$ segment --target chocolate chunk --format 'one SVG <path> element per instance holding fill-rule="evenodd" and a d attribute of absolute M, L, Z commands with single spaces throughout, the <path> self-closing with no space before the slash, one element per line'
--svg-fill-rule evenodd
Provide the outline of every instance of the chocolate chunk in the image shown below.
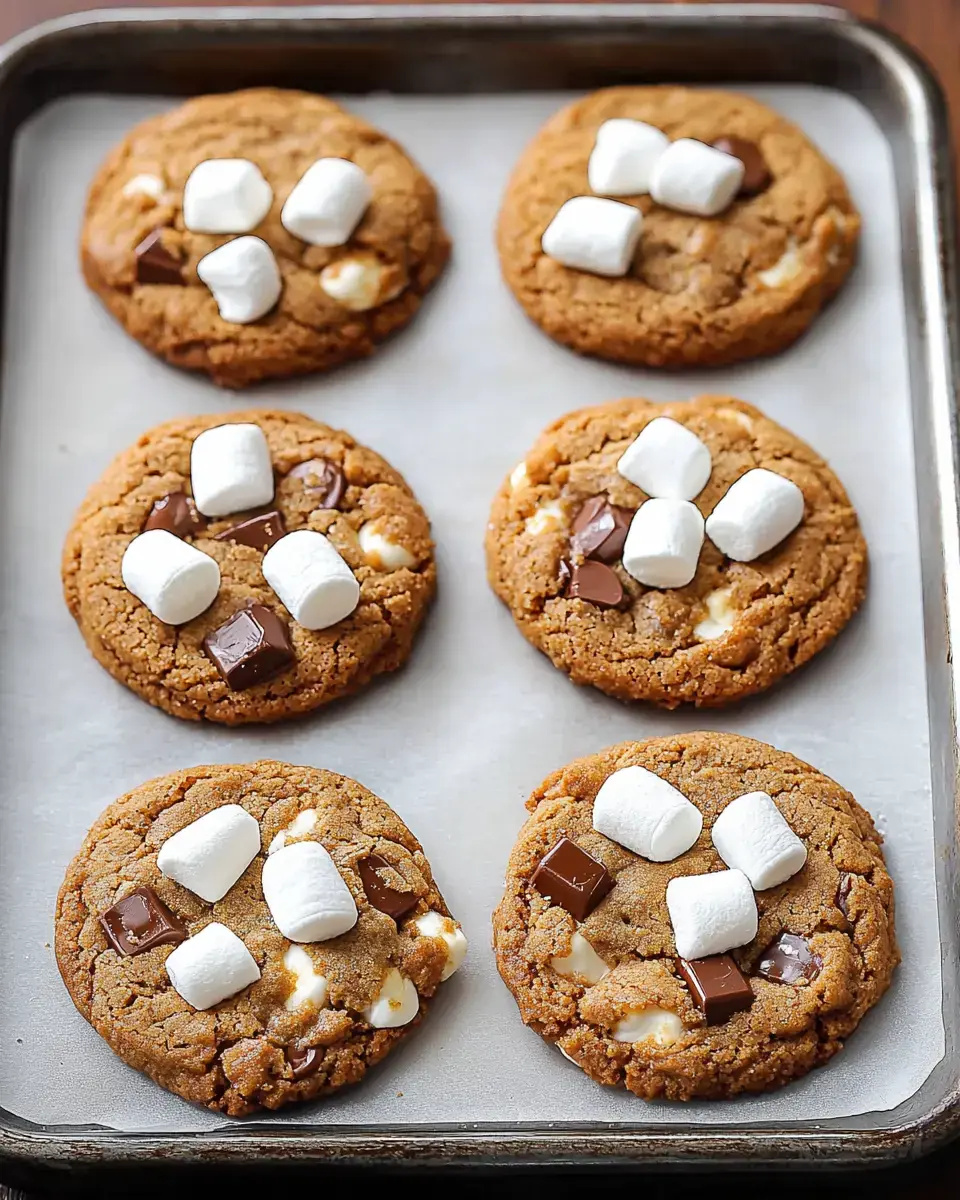
<path fill-rule="evenodd" d="M 286 1054 L 287 1060 L 291 1067 L 295 1079 L 302 1079 L 318 1069 L 321 1062 L 321 1055 L 316 1047 L 302 1047 L 293 1045 L 287 1047 Z"/>
<path fill-rule="evenodd" d="M 713 144 L 714 148 L 739 159 L 744 165 L 744 176 L 738 192 L 738 196 L 753 196 L 765 191 L 772 181 L 771 172 L 759 148 L 753 141 L 733 136 L 719 138 Z"/>
<path fill-rule="evenodd" d="M 173 492 L 156 501 L 143 526 L 142 532 L 155 529 L 161 529 L 183 538 L 203 532 L 207 524 L 206 519 L 198 511 L 192 498 L 183 492 Z"/>
<path fill-rule="evenodd" d="M 623 589 L 620 580 L 611 568 L 600 562 L 586 561 L 580 564 L 572 566 L 566 592 L 567 598 L 578 598 L 596 604 L 601 607 L 615 607 L 623 600 Z"/>
<path fill-rule="evenodd" d="M 569 583 L 571 576 L 571 568 L 569 563 L 565 560 L 561 560 L 558 570 L 558 578 L 561 584 L 561 588 L 566 589 Z"/>
<path fill-rule="evenodd" d="M 188 933 L 186 926 L 148 886 L 134 890 L 117 902 L 100 916 L 100 922 L 110 942 L 117 951 L 126 956 L 132 956 L 146 951 L 158 945 L 177 944 L 187 939 Z"/>
<path fill-rule="evenodd" d="M 245 520 L 217 535 L 216 540 L 228 540 L 254 548 L 264 553 L 285 535 L 286 531 L 282 515 L 277 511 L 271 511 Z"/>
<path fill-rule="evenodd" d="M 309 493 L 317 493 L 317 503 L 320 508 L 336 509 L 345 491 L 346 483 L 342 470 L 334 463 L 321 457 L 303 463 L 291 469 L 290 476 L 303 480 L 304 490 Z"/>
<path fill-rule="evenodd" d="M 620 558 L 628 530 L 634 513 L 628 509 L 612 505 L 602 496 L 596 496 L 585 502 L 578 512 L 572 524 L 571 549 L 587 559 L 595 559 L 605 563 L 612 563 Z"/>
<path fill-rule="evenodd" d="M 238 691 L 272 678 L 286 669 L 294 662 L 294 654 L 286 624 L 271 610 L 257 603 L 251 603 L 205 637 L 203 642 L 204 648 L 222 676 L 233 690 Z"/>
<path fill-rule="evenodd" d="M 554 904 L 564 908 L 579 921 L 584 921 L 613 887 L 615 882 L 604 865 L 566 837 L 562 837 L 542 859 L 532 877 L 532 885 Z"/>
<path fill-rule="evenodd" d="M 717 955 L 695 960 L 676 959 L 676 966 L 689 988 L 693 999 L 704 1015 L 708 1025 L 723 1024 L 735 1013 L 749 1008 L 754 999 L 750 984 L 730 955 Z"/>
<path fill-rule="evenodd" d="M 375 853 L 358 862 L 358 869 L 368 901 L 374 907 L 398 921 L 417 905 L 419 897 L 411 892 L 401 892 L 388 885 L 379 874 L 379 869 L 390 868 L 390 864 L 383 858 Z"/>
<path fill-rule="evenodd" d="M 812 952 L 807 941 L 802 937 L 789 933 L 784 933 L 762 954 L 756 973 L 760 976 L 774 982 L 791 984 L 804 980 L 811 982 L 817 978 L 822 967 L 822 960 Z"/>
<path fill-rule="evenodd" d="M 850 873 L 842 873 L 840 877 L 835 899 L 835 904 L 849 921 L 848 900 L 854 882 L 855 876 Z"/>
<path fill-rule="evenodd" d="M 181 263 L 162 245 L 162 229 L 155 229 L 135 248 L 137 282 L 143 284 L 169 284 L 180 285 L 184 283 L 181 272 Z"/>

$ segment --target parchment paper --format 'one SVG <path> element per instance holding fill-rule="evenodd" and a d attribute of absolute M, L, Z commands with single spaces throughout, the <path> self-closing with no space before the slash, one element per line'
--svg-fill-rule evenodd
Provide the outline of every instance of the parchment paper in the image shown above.
<path fill-rule="evenodd" d="M 769 87 L 752 91 L 799 122 L 843 169 L 865 218 L 862 261 L 845 291 L 802 343 L 778 359 L 721 371 L 662 375 L 584 360 L 554 345 L 526 321 L 500 280 L 490 233 L 506 176 L 526 141 L 567 96 L 553 95 L 350 99 L 348 103 L 404 142 L 438 184 L 455 249 L 452 267 L 413 326 L 369 362 L 327 376 L 234 397 L 153 360 L 118 329 L 82 285 L 75 254 L 85 189 L 101 157 L 135 122 L 171 104 L 167 99 L 70 98 L 39 113 L 19 138 L 11 223 L 0 469 L 2 542 L 0 744 L 0 1093 L 4 1106 L 31 1121 L 177 1131 L 209 1129 L 222 1121 L 169 1095 L 120 1062 L 75 1011 L 58 976 L 51 947 L 54 898 L 65 867 L 103 806 L 142 781 L 179 767 L 268 756 L 327 767 L 359 779 L 394 806 L 423 842 L 442 889 L 472 942 L 466 965 L 444 989 L 426 1025 L 358 1088 L 270 1120 L 323 1125 L 471 1122 L 733 1123 L 823 1119 L 894 1107 L 915 1092 L 944 1053 L 913 462 L 895 192 L 888 145 L 868 114 L 843 94 L 809 88 Z M 891 991 L 833 1063 L 774 1095 L 719 1104 L 653 1105 L 596 1085 L 523 1026 L 490 952 L 490 918 L 529 791 L 558 765 L 617 741 L 698 728 L 738 731 L 798 754 L 849 788 L 879 821 L 898 890 L 898 932 L 905 959 Z M 481 539 L 492 494 L 544 425 L 569 409 L 633 393 L 663 400 L 723 389 L 749 400 L 810 442 L 831 461 L 859 509 L 872 555 L 871 595 L 864 611 L 831 649 L 771 693 L 722 712 L 656 712 L 576 688 L 524 641 L 485 584 Z M 177 415 L 269 404 L 288 406 L 344 428 L 383 453 L 406 475 L 432 519 L 439 548 L 440 596 L 408 668 L 360 696 L 297 724 L 234 730 L 182 722 L 158 713 L 114 682 L 90 658 L 60 598 L 58 553 L 73 511 L 111 457 L 153 424 Z"/>

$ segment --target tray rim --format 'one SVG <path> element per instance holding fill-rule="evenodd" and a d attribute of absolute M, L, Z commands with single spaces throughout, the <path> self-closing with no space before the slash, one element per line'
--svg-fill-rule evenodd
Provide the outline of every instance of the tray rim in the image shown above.
<path fill-rule="evenodd" d="M 956 200 L 945 101 L 939 84 L 925 61 L 895 35 L 840 8 L 822 4 L 712 3 L 676 7 L 641 3 L 529 3 L 349 4 L 298 7 L 106 8 L 44 21 L 0 45 L 0 102 L 11 70 L 61 34 L 80 31 L 92 35 L 119 27 L 224 30 L 241 26 L 266 32 L 297 25 L 319 28 L 326 23 L 382 28 L 418 25 L 461 27 L 470 22 L 489 29 L 522 21 L 525 31 L 614 20 L 662 27 L 695 27 L 717 18 L 758 25 L 822 24 L 824 35 L 856 41 L 898 84 L 910 117 L 923 330 L 923 366 L 930 386 L 929 411 L 942 557 L 939 562 L 946 637 L 950 727 L 955 737 L 948 772 L 960 807 L 957 734 L 960 705 L 960 665 L 953 662 L 949 635 L 960 618 L 960 437 L 957 426 L 958 381 Z M 944 1098 L 923 1114 L 886 1129 L 812 1129 L 752 1124 L 711 1128 L 697 1125 L 627 1128 L 621 1125 L 492 1125 L 488 1123 L 393 1127 L 338 1126 L 325 1136 L 321 1127 L 279 1129 L 250 1122 L 222 1131 L 184 1134 L 124 1133 L 108 1129 L 33 1127 L 0 1107 L 0 1161 L 35 1167 L 131 1165 L 150 1159 L 157 1165 L 184 1166 L 216 1162 L 395 1164 L 609 1166 L 644 1162 L 663 1166 L 768 1167 L 880 1166 L 925 1154 L 960 1134 L 960 1083 L 958 1079 Z"/>

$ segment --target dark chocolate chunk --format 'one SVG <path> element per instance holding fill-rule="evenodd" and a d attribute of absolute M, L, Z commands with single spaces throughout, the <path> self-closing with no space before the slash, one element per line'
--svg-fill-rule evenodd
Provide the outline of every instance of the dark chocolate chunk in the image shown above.
<path fill-rule="evenodd" d="M 836 905 L 849 921 L 848 900 L 855 878 L 854 874 L 843 872 L 840 877 L 835 899 Z"/>
<path fill-rule="evenodd" d="M 733 958 L 728 955 L 717 955 L 689 961 L 680 958 L 676 960 L 677 969 L 687 984 L 693 999 L 704 1015 L 709 1026 L 725 1023 L 734 1013 L 750 1008 L 754 998 L 749 982 L 740 970 Z"/>
<path fill-rule="evenodd" d="M 192 498 L 183 492 L 173 492 L 156 501 L 143 526 L 142 532 L 155 529 L 162 529 L 182 538 L 198 534 L 204 530 L 207 523 L 205 518 L 198 511 Z"/>
<path fill-rule="evenodd" d="M 572 566 L 566 592 L 567 598 L 577 598 L 596 604 L 601 607 L 615 607 L 623 600 L 623 589 L 620 580 L 611 568 L 600 562 L 586 561 L 580 564 Z"/>
<path fill-rule="evenodd" d="M 579 921 L 585 920 L 612 888 L 615 882 L 604 865 L 566 837 L 562 837 L 542 859 L 532 877 L 532 885 L 551 902 L 565 909 Z"/>
<path fill-rule="evenodd" d="M 334 462 L 321 458 L 316 458 L 295 466 L 289 473 L 292 477 L 302 479 L 304 490 L 310 493 L 317 493 L 317 503 L 320 508 L 336 509 L 345 491 L 346 482 L 342 471 Z"/>
<path fill-rule="evenodd" d="M 318 1069 L 321 1062 L 321 1055 L 316 1047 L 302 1047 L 293 1045 L 287 1047 L 286 1054 L 287 1060 L 292 1069 L 294 1079 L 302 1079 Z"/>
<path fill-rule="evenodd" d="M 285 535 L 286 531 L 282 515 L 276 510 L 257 515 L 240 522 L 218 535 L 216 540 L 228 540 L 254 548 L 264 553 Z"/>
<path fill-rule="evenodd" d="M 585 502 L 574 519 L 572 527 L 571 544 L 572 550 L 587 559 L 595 559 L 605 563 L 612 563 L 620 558 L 628 530 L 634 513 L 628 509 L 610 504 L 605 497 L 597 495 Z"/>
<path fill-rule="evenodd" d="M 155 229 L 135 248 L 137 282 L 143 284 L 169 284 L 180 285 L 184 283 L 181 272 L 181 265 L 177 258 L 162 244 L 162 229 Z"/>
<path fill-rule="evenodd" d="M 811 982 L 817 978 L 822 967 L 822 960 L 812 952 L 808 943 L 803 937 L 789 933 L 784 933 L 762 953 L 756 972 L 759 976 L 774 982 L 793 984 L 803 980 Z"/>
<path fill-rule="evenodd" d="M 271 610 L 257 603 L 251 603 L 205 637 L 203 647 L 232 690 L 239 691 L 272 678 L 286 669 L 294 662 L 294 654 L 286 624 Z"/>
<path fill-rule="evenodd" d="M 738 196 L 754 196 L 766 190 L 772 180 L 771 172 L 759 148 L 753 141 L 733 136 L 721 138 L 712 143 L 715 148 L 740 160 L 744 166 L 744 176 L 738 192 Z"/>
<path fill-rule="evenodd" d="M 100 916 L 100 922 L 110 942 L 117 951 L 126 956 L 132 956 L 146 951 L 158 945 L 177 944 L 187 939 L 188 933 L 186 926 L 148 886 L 134 890 L 117 902 Z"/>
<path fill-rule="evenodd" d="M 387 884 L 379 873 L 382 868 L 390 868 L 390 864 L 378 854 L 371 854 L 358 862 L 358 869 L 368 901 L 374 907 L 398 921 L 417 905 L 419 897 L 415 893 L 399 891 Z"/>

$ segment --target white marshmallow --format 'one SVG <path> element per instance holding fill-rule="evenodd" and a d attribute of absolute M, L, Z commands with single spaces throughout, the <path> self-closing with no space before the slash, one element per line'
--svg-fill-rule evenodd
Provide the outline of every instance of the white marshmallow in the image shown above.
<path fill-rule="evenodd" d="M 708 616 L 701 619 L 694 628 L 694 636 L 701 642 L 719 638 L 734 628 L 737 618 L 737 611 L 732 605 L 732 588 L 720 588 L 709 592 L 704 598 Z"/>
<path fill-rule="evenodd" d="M 744 176 L 744 164 L 740 159 L 693 139 L 681 138 L 671 143 L 654 165 L 649 192 L 657 203 L 687 213 L 704 216 L 714 216 L 726 209 L 738 192 Z"/>
<path fill-rule="evenodd" d="M 303 529 L 288 534 L 273 545 L 264 556 L 261 566 L 262 573 L 295 620 L 306 629 L 319 630 L 334 625 L 352 613 L 359 603 L 360 587 L 350 568 L 330 541 L 320 532 Z"/>
<path fill-rule="evenodd" d="M 622 555 L 622 565 L 631 576 L 646 586 L 654 588 L 673 588 L 685 586 L 692 580 L 696 572 L 704 535 L 704 520 L 697 507 L 689 501 L 654 497 L 646 501 L 634 515 L 627 534 Z"/>
<path fill-rule="evenodd" d="M 555 956 L 550 959 L 551 968 L 562 976 L 592 986 L 609 973 L 610 967 L 596 952 L 590 942 L 578 932 L 573 931 L 569 953 L 563 956 Z"/>
<path fill-rule="evenodd" d="M 191 455 L 191 481 L 195 504 L 201 513 L 210 517 L 225 516 L 270 503 L 274 494 L 274 478 L 269 446 L 261 428 L 255 424 L 239 423 L 219 426 L 204 431 L 194 440 Z"/>
<path fill-rule="evenodd" d="M 321 158 L 309 167 L 291 192 L 282 209 L 281 220 L 288 232 L 312 245 L 329 247 L 346 244 L 374 196 L 370 182 L 362 169 L 353 162 L 337 158 Z"/>
<path fill-rule="evenodd" d="M 447 946 L 447 961 L 440 978 L 442 982 L 452 976 L 462 963 L 466 954 L 468 946 L 467 940 L 459 925 L 451 918 L 431 910 L 415 920 L 414 924 L 421 935 L 442 939 Z"/>
<path fill-rule="evenodd" d="M 683 794 L 662 778 L 640 766 L 631 766 L 615 772 L 606 779 L 596 795 L 593 811 L 593 825 L 594 829 L 636 853 L 652 861 L 663 862 L 672 860 L 689 849 L 699 837 L 703 824 L 701 812 Z"/>
<path fill-rule="evenodd" d="M 283 965 L 294 977 L 294 989 L 286 999 L 285 1008 L 291 1011 L 310 1004 L 320 1009 L 325 1005 L 328 991 L 328 982 L 325 976 L 316 971 L 313 959 L 300 945 L 290 945 L 283 956 Z"/>
<path fill-rule="evenodd" d="M 220 584 L 220 569 L 214 559 L 166 530 L 154 529 L 139 535 L 128 545 L 121 562 L 121 575 L 125 587 L 145 605 L 153 615 L 166 624 L 179 625 L 191 620 L 207 609 L 217 596 Z"/>
<path fill-rule="evenodd" d="M 618 461 L 617 469 L 620 474 L 652 497 L 693 500 L 705 486 L 711 474 L 712 462 L 709 450 L 699 437 L 680 423 L 666 417 L 657 417 L 648 423 Z"/>
<path fill-rule="evenodd" d="M 612 1030 L 611 1035 L 615 1041 L 629 1043 L 652 1041 L 658 1046 L 665 1047 L 677 1041 L 685 1030 L 678 1014 L 651 1005 L 628 1011 Z"/>
<path fill-rule="evenodd" d="M 654 164 L 669 145 L 669 138 L 657 127 L 635 120 L 618 118 L 605 121 L 598 129 L 595 144 L 588 163 L 588 183 L 593 192 L 608 195 L 637 195 L 648 193 Z"/>
<path fill-rule="evenodd" d="M 124 185 L 122 192 L 124 196 L 142 195 L 158 202 L 165 192 L 165 182 L 159 177 L 152 174 L 142 173 L 133 177 Z"/>
<path fill-rule="evenodd" d="M 184 187 L 182 210 L 185 228 L 194 232 L 213 234 L 241 234 L 250 232 L 267 216 L 273 201 L 273 190 L 255 164 L 243 158 L 206 159 L 192 171 Z"/>
<path fill-rule="evenodd" d="M 179 883 L 210 903 L 220 900 L 237 881 L 260 850 L 260 830 L 258 822 L 239 805 L 232 804 L 213 809 L 163 842 L 157 857 L 157 866 L 163 875 Z"/>
<path fill-rule="evenodd" d="M 175 948 L 165 961 L 166 970 L 171 983 L 180 996 L 196 1009 L 205 1010 L 235 995 L 260 979 L 261 973 L 256 962 L 241 939 L 223 924 L 213 922 Z"/>
<path fill-rule="evenodd" d="M 792 830 L 770 796 L 763 792 L 752 792 L 737 798 L 724 809 L 713 826 L 712 835 L 714 846 L 727 866 L 742 871 L 757 891 L 774 887 L 786 881 L 802 868 L 807 858 L 807 851 L 803 842 Z"/>
<path fill-rule="evenodd" d="M 234 324 L 246 324 L 254 322 L 266 315 L 278 302 L 282 289 L 282 278 L 273 252 L 263 239 L 247 235 L 226 243 L 201 259 L 197 265 L 197 274 L 213 295 L 222 320 Z"/>
<path fill-rule="evenodd" d="M 560 502 L 555 500 L 549 500 L 538 506 L 534 513 L 525 520 L 525 531 L 530 534 L 536 536 L 558 530 L 565 524 L 566 514 Z"/>
<path fill-rule="evenodd" d="M 642 215 L 639 209 L 611 200 L 590 196 L 580 196 L 567 201 L 559 210 L 543 234 L 541 242 L 543 253 L 567 267 L 609 277 L 623 276 L 630 267 L 641 232 Z"/>
<path fill-rule="evenodd" d="M 307 809 L 300 811 L 290 824 L 278 832 L 272 840 L 267 851 L 268 855 L 274 853 L 285 845 L 288 837 L 297 837 L 304 836 L 315 828 L 317 821 L 317 813 L 315 809 Z"/>
<path fill-rule="evenodd" d="M 666 901 L 673 928 L 677 954 L 688 961 L 718 954 L 748 944 L 757 936 L 758 916 L 753 890 L 747 877 L 739 869 L 671 879 L 666 888 Z"/>
<path fill-rule="evenodd" d="M 371 255 L 344 258 L 328 265 L 321 272 L 319 278 L 320 287 L 326 294 L 349 310 L 358 312 L 367 311 L 395 296 L 402 288 L 402 284 L 385 287 L 385 282 L 388 272 L 386 266 Z"/>
<path fill-rule="evenodd" d="M 415 987 L 411 980 L 402 976 L 396 968 L 390 968 L 383 982 L 378 996 L 370 1006 L 362 1011 L 365 1019 L 373 1028 L 396 1028 L 407 1024 L 416 1017 L 419 1010 L 419 998 Z"/>
<path fill-rule="evenodd" d="M 706 533 L 723 554 L 734 561 L 750 561 L 774 548 L 800 524 L 804 515 L 804 498 L 801 489 L 789 479 L 763 468 L 757 468 L 749 471 L 734 482 L 706 520 Z"/>
<path fill-rule="evenodd" d="M 284 936 L 295 942 L 324 941 L 338 936 L 353 928 L 358 918 L 358 912 L 351 892 L 326 849 L 317 841 L 302 841 L 281 848 L 267 858 L 262 869 L 262 884 L 264 897 L 276 925 Z"/>
<path fill-rule="evenodd" d="M 358 536 L 359 544 L 367 560 L 377 569 L 390 571 L 406 568 L 412 568 L 416 562 L 414 556 L 403 546 L 390 540 L 379 532 L 374 522 L 368 522 L 361 527 Z"/>

